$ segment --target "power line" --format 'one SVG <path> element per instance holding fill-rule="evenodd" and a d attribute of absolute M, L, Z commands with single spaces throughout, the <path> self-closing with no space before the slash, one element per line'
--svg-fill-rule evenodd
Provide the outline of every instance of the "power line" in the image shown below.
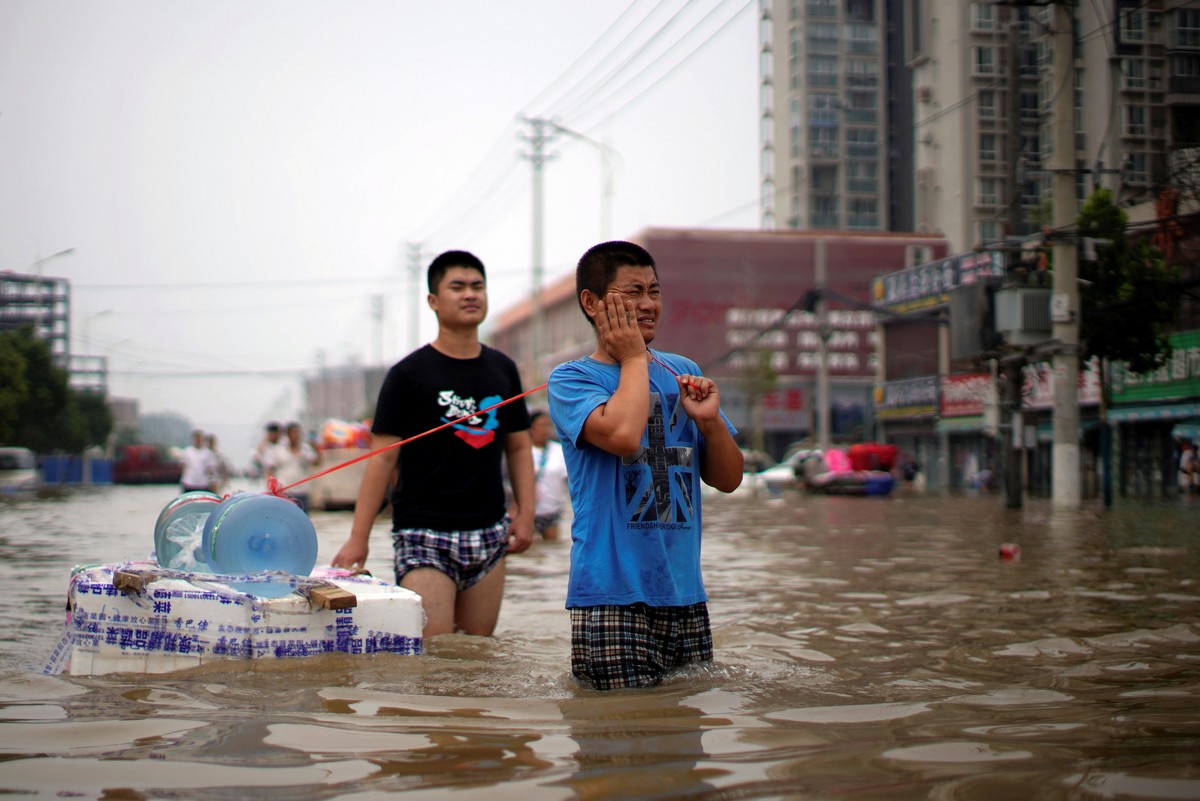
<path fill-rule="evenodd" d="M 475 230 L 488 225 L 495 219 L 488 216 L 472 215 L 462 209 L 463 203 L 460 199 L 469 191 L 475 199 L 467 208 L 472 209 L 480 208 L 486 203 L 492 204 L 487 208 L 494 208 L 497 199 L 504 192 L 511 195 L 516 163 L 510 159 L 505 159 L 501 174 L 493 179 L 481 197 L 474 189 L 481 182 L 477 176 L 485 174 L 496 164 L 502 146 L 508 143 L 515 132 L 510 125 L 472 175 L 446 204 L 417 231 L 433 231 L 436 237 L 446 240 L 460 236 L 468 222 Z M 732 23 L 754 0 L 749 0 L 715 32 L 662 75 L 636 95 L 605 115 L 604 121 L 613 118 L 685 63 L 694 55 L 704 48 Z M 636 2 L 626 7 L 618 19 L 588 49 L 592 51 L 633 12 Z M 568 96 L 580 85 L 591 85 L 586 74 L 570 88 L 557 102 Z M 568 73 L 587 58 L 581 57 L 574 62 L 571 67 L 552 82 L 550 86 L 560 83 Z M 601 65 L 618 53 L 620 48 L 613 48 L 600 61 Z M 639 25 L 666 2 L 662 0 L 643 17 Z M 413 235 L 411 239 L 426 241 L 435 237 L 428 235 Z M 535 100 L 546 94 L 549 89 L 541 91 Z M 600 74 L 598 69 L 592 69 L 590 76 Z M 622 91 L 631 84 L 632 80 L 622 85 Z M 601 107 L 597 103 L 586 114 Z M 729 0 L 721 0 L 717 7 L 724 5 Z M 608 102 L 611 92 L 602 99 Z M 644 69 L 633 81 L 644 74 Z"/>
<path fill-rule="evenodd" d="M 470 205 L 466 194 L 470 192 L 472 197 L 477 197 L 476 187 L 485 183 L 489 186 L 489 193 L 498 184 L 511 178 L 513 164 L 511 158 L 502 160 L 502 153 L 509 147 L 516 128 L 516 119 L 509 119 L 501 133 L 476 167 L 450 198 L 421 225 L 414 229 L 414 234 L 405 238 L 411 241 L 426 241 L 432 238 L 428 232 L 436 231 L 440 235 L 456 226 L 464 216 L 462 209 L 464 205 Z M 502 174 L 498 177 L 494 176 L 497 164 L 502 164 Z"/>
<path fill-rule="evenodd" d="M 125 291 L 142 290 L 155 291 L 183 289 L 192 290 L 215 290 L 225 293 L 232 289 L 267 288 L 277 290 L 303 289 L 316 286 L 343 285 L 347 283 L 386 281 L 397 280 L 395 276 L 383 274 L 368 276 L 340 276 L 336 278 L 268 280 L 205 282 L 119 283 L 71 283 L 72 290 L 107 291 Z"/>
<path fill-rule="evenodd" d="M 661 84 L 678 69 L 701 52 L 733 23 L 745 10 L 753 5 L 753 0 L 747 0 L 738 10 L 707 37 L 665 72 L 633 96 L 602 117 L 596 124 L 606 122 L 619 114 L 632 105 L 647 93 Z M 656 59 L 619 88 L 610 92 L 590 109 L 586 109 L 579 115 L 585 117 L 591 112 L 597 109 L 611 97 L 624 89 L 642 76 L 665 56 L 681 44 L 701 25 L 709 20 L 726 3 L 722 2 L 715 7 Z"/>
<path fill-rule="evenodd" d="M 580 87 L 595 77 L 598 66 L 594 67 L 579 78 L 553 102 L 547 105 L 552 109 L 568 102 Z M 594 51 L 634 8 L 639 0 L 634 0 L 617 19 L 585 52 L 585 56 Z M 628 36 L 600 58 L 600 65 L 614 58 L 624 45 L 632 46 L 633 38 Z M 661 0 L 643 15 L 633 26 L 634 31 L 645 24 L 647 20 L 666 4 L 668 0 Z M 562 80 L 583 60 L 582 56 L 549 85 L 554 86 Z M 550 87 L 546 88 L 525 106 L 533 107 L 540 98 L 548 92 Z M 553 116 L 549 112 L 539 116 Z"/>
<path fill-rule="evenodd" d="M 660 26 L 655 30 L 626 56 L 601 75 L 595 75 L 588 92 L 581 98 L 568 102 L 564 99 L 565 106 L 557 110 L 557 114 L 565 118 L 572 118 L 572 112 L 580 105 L 588 103 L 590 97 L 594 97 L 597 90 L 608 87 L 636 62 L 650 54 L 650 48 L 661 37 L 669 32 L 682 18 L 685 12 L 689 10 L 689 3 L 681 6 Z M 666 3 L 660 2 L 652 11 L 656 11 Z"/>
<path fill-rule="evenodd" d="M 1119 25 L 1121 14 L 1127 14 L 1130 12 L 1144 9 L 1157 0 L 1144 0 L 1139 5 L 1131 7 L 1122 8 L 1118 7 L 1112 19 L 1089 32 L 1080 36 L 1077 43 L 1082 43 L 1088 41 L 1097 36 L 1102 36 L 1110 29 Z"/>

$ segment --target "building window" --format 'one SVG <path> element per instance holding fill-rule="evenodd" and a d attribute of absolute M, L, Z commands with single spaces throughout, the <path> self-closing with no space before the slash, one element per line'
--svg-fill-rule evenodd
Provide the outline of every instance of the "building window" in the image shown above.
<path fill-rule="evenodd" d="M 838 100 L 836 95 L 825 93 L 809 93 L 809 121 L 811 125 L 819 125 L 823 124 L 836 126 L 838 122 Z"/>
<path fill-rule="evenodd" d="M 1020 93 L 1019 101 L 1020 105 L 1020 119 L 1027 121 L 1038 121 L 1041 117 L 1038 92 L 1033 90 L 1025 90 Z"/>
<path fill-rule="evenodd" d="M 1001 227 L 999 221 L 993 220 L 981 220 L 976 223 L 979 244 L 989 244 L 1001 241 Z"/>
<path fill-rule="evenodd" d="M 833 165 L 814 165 L 811 172 L 811 189 L 814 194 L 821 195 L 835 195 L 837 190 L 837 167 Z"/>
<path fill-rule="evenodd" d="M 977 201 L 978 205 L 987 206 L 995 206 L 1000 205 L 1000 182 L 998 178 L 985 177 L 977 178 Z"/>
<path fill-rule="evenodd" d="M 846 72 L 849 86 L 877 86 L 879 79 L 879 62 L 873 59 L 851 58 L 846 61 Z"/>
<path fill-rule="evenodd" d="M 1022 133 L 1020 136 L 1020 156 L 1026 168 L 1031 168 L 1035 169 L 1041 164 L 1041 143 L 1037 134 Z"/>
<path fill-rule="evenodd" d="M 1146 19 L 1145 12 L 1139 8 L 1120 12 L 1119 25 L 1119 39 L 1121 43 L 1130 44 L 1143 44 L 1146 40 Z"/>
<path fill-rule="evenodd" d="M 809 18 L 836 18 L 836 0 L 807 0 L 807 10 Z"/>
<path fill-rule="evenodd" d="M 1041 190 L 1039 181 L 1036 179 L 1025 180 L 1022 184 L 1021 191 L 1021 203 L 1024 208 L 1037 208 L 1041 202 Z"/>
<path fill-rule="evenodd" d="M 974 70 L 973 74 L 977 76 L 991 76 L 995 74 L 996 70 L 996 59 L 995 48 L 990 46 L 978 46 L 974 48 Z"/>
<path fill-rule="evenodd" d="M 836 87 L 838 83 L 837 64 L 837 57 L 810 55 L 808 59 L 808 82 L 810 87 Z"/>
<path fill-rule="evenodd" d="M 1019 74 L 1023 77 L 1035 77 L 1038 73 L 1039 69 L 1037 49 L 1032 47 L 1020 47 L 1018 50 L 1018 68 Z"/>
<path fill-rule="evenodd" d="M 1144 60 L 1136 58 L 1124 58 L 1121 63 L 1124 88 L 1128 90 L 1137 90 L 1144 89 L 1146 85 L 1146 65 Z"/>
<path fill-rule="evenodd" d="M 878 162 L 873 160 L 852 160 L 847 161 L 847 187 L 850 192 L 861 193 L 869 193 L 873 194 L 878 192 Z"/>
<path fill-rule="evenodd" d="M 854 54 L 873 54 L 878 52 L 878 29 L 876 25 L 863 23 L 850 23 L 845 25 L 847 52 Z"/>
<path fill-rule="evenodd" d="M 1200 55 L 1194 54 L 1176 54 L 1171 57 L 1171 71 L 1172 77 L 1190 78 L 1200 77 Z"/>
<path fill-rule="evenodd" d="M 851 228 L 877 228 L 879 224 L 878 213 L 878 203 L 875 199 L 851 198 L 848 205 L 847 225 Z"/>
<path fill-rule="evenodd" d="M 876 158 L 878 154 L 878 130 L 874 128 L 847 128 L 847 153 L 850 157 L 865 158 Z"/>
<path fill-rule="evenodd" d="M 831 195 L 817 195 L 812 197 L 811 225 L 815 228 L 833 228 L 838 226 L 837 196 Z"/>
<path fill-rule="evenodd" d="M 1200 9 L 1175 10 L 1175 21 L 1174 42 L 1177 47 L 1200 48 Z"/>
<path fill-rule="evenodd" d="M 994 119 L 996 116 L 996 92 L 993 90 L 981 90 L 978 94 L 978 105 L 980 118 L 985 119 Z"/>
<path fill-rule="evenodd" d="M 874 9 L 874 0 L 845 0 L 845 16 L 847 20 L 866 22 L 871 22 L 875 20 Z"/>
<path fill-rule="evenodd" d="M 807 39 L 810 52 L 838 53 L 838 30 L 836 25 L 825 23 L 811 23 L 808 27 Z"/>
<path fill-rule="evenodd" d="M 848 123 L 865 123 L 869 124 L 877 122 L 878 96 L 875 90 L 854 90 L 847 92 L 847 107 L 846 111 Z"/>
<path fill-rule="evenodd" d="M 997 159 L 997 135 L 992 133 L 981 133 L 979 139 L 979 160 L 982 162 L 995 162 Z"/>
<path fill-rule="evenodd" d="M 972 29 L 978 31 L 990 31 L 994 30 L 996 26 L 995 7 L 991 5 L 985 5 L 980 3 L 976 3 L 971 6 L 972 12 Z"/>
<path fill-rule="evenodd" d="M 1148 155 L 1143 152 L 1129 152 L 1126 158 L 1126 168 L 1123 176 L 1126 183 L 1135 184 L 1149 184 Z"/>
<path fill-rule="evenodd" d="M 838 154 L 838 128 L 829 126 L 809 126 L 809 146 L 810 156 L 814 158 L 836 158 Z"/>
<path fill-rule="evenodd" d="M 1145 106 L 1127 105 L 1124 108 L 1124 115 L 1125 119 L 1124 132 L 1126 136 L 1145 136 L 1147 132 L 1146 119 L 1146 110 Z"/>

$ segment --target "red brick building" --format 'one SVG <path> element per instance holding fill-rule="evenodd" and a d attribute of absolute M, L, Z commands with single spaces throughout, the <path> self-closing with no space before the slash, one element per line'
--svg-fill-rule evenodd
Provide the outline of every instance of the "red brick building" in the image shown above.
<path fill-rule="evenodd" d="M 875 315 L 854 305 L 870 303 L 872 278 L 946 255 L 946 240 L 930 235 L 848 232 L 691 230 L 651 228 L 632 238 L 654 255 L 663 289 L 664 311 L 654 348 L 686 355 L 721 383 L 724 410 L 744 436 L 748 436 L 756 416 L 747 404 L 747 370 L 765 361 L 776 375 L 773 388 L 762 397 L 760 418 L 768 449 L 778 457 L 787 443 L 809 436 L 815 427 L 815 388 L 820 340 L 816 314 L 804 309 L 805 294 L 816 287 L 823 271 L 829 307 L 827 339 L 833 440 L 846 442 L 861 439 L 870 427 L 872 389 L 877 379 L 877 337 Z M 528 301 L 501 312 L 491 333 L 492 343 L 521 364 L 526 384 L 541 383 L 557 363 L 591 353 L 595 337 L 577 305 L 573 274 L 545 288 L 542 298 L 541 351 L 535 361 L 531 356 L 533 302 Z M 535 406 L 544 404 L 544 397 L 532 399 Z"/>

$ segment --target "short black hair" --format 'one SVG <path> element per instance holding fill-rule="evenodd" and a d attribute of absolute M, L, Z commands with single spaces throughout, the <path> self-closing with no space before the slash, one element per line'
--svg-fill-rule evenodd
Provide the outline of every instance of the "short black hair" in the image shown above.
<path fill-rule="evenodd" d="M 547 411 L 541 409 L 537 409 L 530 412 L 530 420 L 531 424 L 535 421 L 541 417 L 544 417 L 548 415 Z"/>
<path fill-rule="evenodd" d="M 265 430 L 268 432 L 276 432 L 280 431 L 281 425 L 277 422 L 273 421 L 266 424 Z"/>
<path fill-rule="evenodd" d="M 583 290 L 589 290 L 598 297 L 603 297 L 605 290 L 614 279 L 619 268 L 623 266 L 640 267 L 651 267 L 657 273 L 657 268 L 652 256 L 645 248 L 627 241 L 614 240 L 598 244 L 588 249 L 578 262 L 576 273 L 576 298 L 582 312 L 591 321 L 584 308 L 581 296 Z"/>
<path fill-rule="evenodd" d="M 440 254 L 430 263 L 427 273 L 427 282 L 429 294 L 436 294 L 438 286 L 448 270 L 454 267 L 460 267 L 478 270 L 486 280 L 486 273 L 483 262 L 473 254 L 467 251 L 457 250 L 450 250 Z"/>

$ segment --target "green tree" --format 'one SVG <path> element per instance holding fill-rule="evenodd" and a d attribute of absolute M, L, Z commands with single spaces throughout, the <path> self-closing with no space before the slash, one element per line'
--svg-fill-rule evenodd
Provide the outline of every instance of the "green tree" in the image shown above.
<path fill-rule="evenodd" d="M 37 336 L 31 325 L 0 334 L 0 351 L 14 351 L 24 363 L 23 377 L 26 391 L 15 403 L 16 412 L 11 419 L 11 444 L 30 448 L 38 453 L 49 453 L 57 451 L 80 452 L 86 445 L 86 433 L 82 415 L 76 407 L 66 371 L 54 365 L 49 345 Z"/>
<path fill-rule="evenodd" d="M 84 428 L 86 446 L 103 446 L 112 432 L 114 424 L 112 411 L 107 399 L 103 394 L 91 391 L 74 391 L 74 404 L 81 417 Z"/>
<path fill-rule="evenodd" d="M 1097 357 L 1100 389 L 1101 455 L 1104 466 L 1103 498 L 1106 506 L 1112 502 L 1111 435 L 1107 418 L 1111 400 L 1108 380 L 1114 363 L 1123 363 L 1131 370 L 1142 374 L 1164 364 L 1172 352 L 1167 332 L 1178 314 L 1180 270 L 1166 263 L 1158 249 L 1146 237 L 1128 237 L 1127 232 L 1128 214 L 1114 204 L 1111 191 L 1098 188 L 1086 201 L 1077 220 L 1079 236 L 1095 241 L 1095 258 L 1080 258 L 1078 273 L 1081 283 L 1081 360 Z"/>
<path fill-rule="evenodd" d="M 761 349 L 752 353 L 752 359 L 743 369 L 739 377 L 751 423 L 749 445 L 752 450 L 763 451 L 765 447 L 765 441 L 763 423 L 763 399 L 767 393 L 776 388 L 778 381 L 778 373 L 771 365 L 771 350 Z"/>
<path fill-rule="evenodd" d="M 1174 285 L 1180 278 L 1178 269 L 1165 263 L 1157 249 L 1145 238 L 1131 238 L 1126 235 L 1128 213 L 1115 205 L 1110 190 L 1098 188 L 1086 201 L 1077 220 L 1079 236 L 1096 239 L 1095 260 L 1081 259 L 1078 272 L 1081 282 L 1082 315 L 1080 329 L 1084 358 L 1099 357 L 1102 369 L 1116 362 L 1125 362 L 1130 370 L 1141 373 L 1160 367 L 1171 354 L 1167 333 L 1178 311 L 1179 294 Z"/>
<path fill-rule="evenodd" d="M 28 396 L 28 387 L 25 379 L 26 363 L 21 353 L 7 335 L 0 335 L 0 444 L 13 443 L 15 434 L 18 428 L 20 408 Z"/>

